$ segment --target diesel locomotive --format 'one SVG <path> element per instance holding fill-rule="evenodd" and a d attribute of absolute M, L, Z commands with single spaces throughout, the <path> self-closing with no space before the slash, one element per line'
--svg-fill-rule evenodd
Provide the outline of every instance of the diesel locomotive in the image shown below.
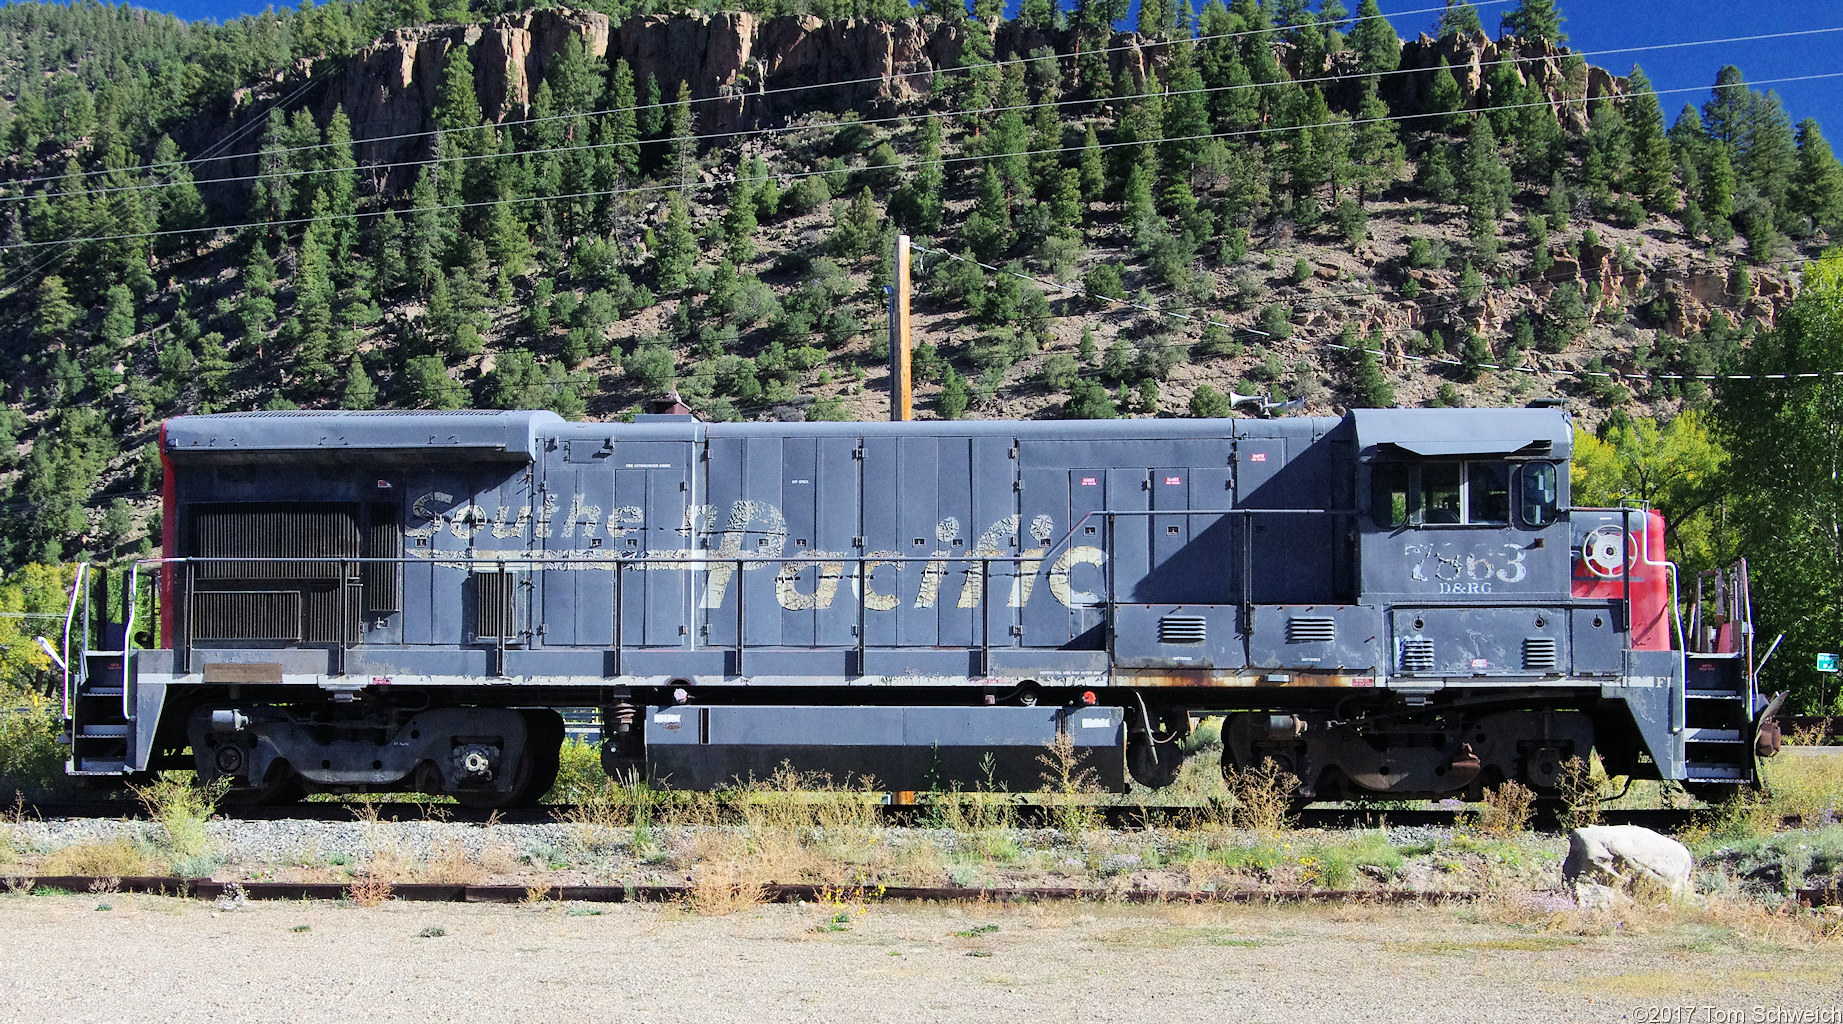
<path fill-rule="evenodd" d="M 716 787 L 790 765 L 893 790 L 1041 784 L 1045 745 L 1059 745 L 1106 787 L 1169 784 L 1194 721 L 1222 714 L 1224 766 L 1276 764 L 1299 779 L 1301 799 L 1470 795 L 1509 779 L 1552 794 L 1568 759 L 1597 750 L 1610 773 L 1678 781 L 1708 793 L 1751 783 L 1771 729 L 1755 681 L 1744 567 L 1679 581 L 1655 510 L 1570 507 L 1571 419 L 1560 408 L 1359 410 L 1334 418 L 862 423 L 702 423 L 689 416 L 640 416 L 630 423 L 570 423 L 548 412 L 278 412 L 178 417 L 163 425 L 163 554 L 120 570 L 80 573 L 62 643 L 71 774 L 110 777 L 185 766 L 254 800 L 284 800 L 306 792 L 437 791 L 485 807 L 535 801 L 555 779 L 566 708 L 598 709 L 604 767 L 679 788 Z"/>

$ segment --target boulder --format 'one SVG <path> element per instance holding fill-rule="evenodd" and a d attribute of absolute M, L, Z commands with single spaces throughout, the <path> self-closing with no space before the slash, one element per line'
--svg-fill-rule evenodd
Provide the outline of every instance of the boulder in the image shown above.
<path fill-rule="evenodd" d="M 1680 842 L 1641 826 L 1620 825 L 1616 826 L 1591 826 L 1575 829 L 1569 835 L 1569 851 L 1563 866 L 1563 880 L 1581 906 L 1603 906 L 1627 895 L 1635 883 L 1660 887 L 1675 896 L 1688 893 L 1693 859 L 1688 849 Z"/>

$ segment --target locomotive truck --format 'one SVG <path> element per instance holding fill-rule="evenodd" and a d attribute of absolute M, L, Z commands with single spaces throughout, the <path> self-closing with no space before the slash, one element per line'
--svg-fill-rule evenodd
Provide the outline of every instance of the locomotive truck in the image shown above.
<path fill-rule="evenodd" d="M 598 709 L 604 767 L 679 788 L 718 787 L 790 765 L 895 791 L 968 786 L 1038 787 L 1045 745 L 1061 744 L 1105 787 L 1168 785 L 1199 716 L 1222 715 L 1224 768 L 1273 762 L 1300 780 L 1300 799 L 1472 797 L 1506 779 L 1552 794 L 1568 759 L 1597 751 L 1609 773 L 1677 781 L 1708 795 L 1748 784 L 1772 737 L 1755 681 L 1744 565 L 1679 582 L 1655 510 L 1570 507 L 1571 420 L 1560 408 L 1357 410 L 1337 418 L 865 423 L 702 423 L 689 416 L 640 416 L 630 423 L 570 423 L 548 412 L 284 412 L 186 416 L 165 422 L 162 555 L 113 571 L 80 570 L 62 643 L 70 774 L 105 778 L 187 767 L 251 800 L 282 801 L 308 792 L 435 791 L 484 807 L 536 801 L 556 777 L 565 708 Z"/>

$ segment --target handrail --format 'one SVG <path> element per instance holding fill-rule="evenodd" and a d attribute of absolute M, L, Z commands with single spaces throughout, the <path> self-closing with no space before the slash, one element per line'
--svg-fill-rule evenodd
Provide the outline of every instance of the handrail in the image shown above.
<path fill-rule="evenodd" d="M 122 661 L 122 712 L 125 721 L 135 722 L 130 693 L 133 674 L 130 665 L 133 640 L 137 598 L 138 574 L 138 564 L 131 564 L 124 596 L 124 619 Z"/>
<path fill-rule="evenodd" d="M 1630 514 L 1637 511 L 1646 519 L 1640 531 L 1639 559 L 1646 567 L 1667 569 L 1669 574 L 1672 617 L 1676 632 L 1679 667 L 1676 700 L 1673 704 L 1670 730 L 1671 734 L 1680 734 L 1686 726 L 1688 677 L 1687 672 L 1688 639 L 1683 626 L 1679 588 L 1680 584 L 1678 566 L 1667 559 L 1653 559 L 1650 547 L 1650 508 L 1622 510 L 1626 532 L 1630 535 Z M 1630 575 L 1630 559 L 1625 573 L 1629 582 Z"/>
<path fill-rule="evenodd" d="M 71 713 L 71 702 L 70 639 L 73 620 L 76 614 L 80 595 L 86 595 L 85 579 L 89 568 L 89 562 L 78 562 L 70 600 L 65 617 L 62 637 L 63 673 L 62 687 L 63 697 L 63 718 L 69 720 Z M 88 623 L 84 622 L 84 627 L 87 632 Z"/>

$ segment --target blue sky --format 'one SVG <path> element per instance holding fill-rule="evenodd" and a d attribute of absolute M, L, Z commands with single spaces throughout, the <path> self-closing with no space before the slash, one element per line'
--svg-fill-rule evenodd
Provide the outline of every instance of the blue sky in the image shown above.
<path fill-rule="evenodd" d="M 1650 0 L 1558 0 L 1572 48 L 1587 51 L 1843 26 L 1843 5 L 1831 0 L 1669 0 L 1661 4 Z M 1685 102 L 1704 103 L 1719 67 L 1730 63 L 1741 68 L 1749 82 L 1828 72 L 1843 72 L 1843 32 L 1798 38 L 1667 49 L 1641 53 L 1608 53 L 1590 58 L 1592 63 L 1624 75 L 1635 62 L 1641 65 L 1659 90 L 1690 89 L 1659 97 L 1668 121 L 1673 121 Z M 1839 78 L 1767 85 L 1780 94 L 1794 122 L 1806 117 L 1817 118 L 1831 138 L 1843 133 L 1843 79 Z M 232 18 L 258 7 L 245 0 L 178 0 L 146 5 L 185 18 Z M 1434 14 L 1391 17 L 1400 33 L 1408 39 L 1434 25 Z M 1514 3 L 1482 3 L 1479 13 L 1488 31 L 1495 35 L 1499 19 Z M 1440 0 L 1378 0 L 1384 12 L 1435 7 Z M 1354 11 L 1358 0 L 1343 0 Z"/>

